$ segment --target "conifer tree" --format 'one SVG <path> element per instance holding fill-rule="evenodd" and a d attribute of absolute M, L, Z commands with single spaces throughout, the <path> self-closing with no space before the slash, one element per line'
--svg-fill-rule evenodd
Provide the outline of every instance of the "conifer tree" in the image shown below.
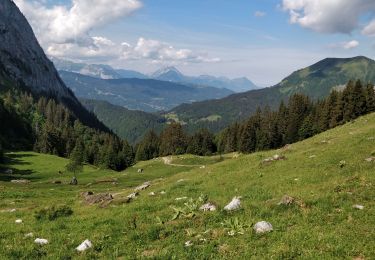
<path fill-rule="evenodd" d="M 177 123 L 172 123 L 166 128 L 165 128 L 161 134 L 160 139 L 161 144 L 160 145 L 160 155 L 164 156 L 168 155 L 172 155 L 183 154 L 186 152 L 187 144 L 187 137 L 181 125 Z"/>
<path fill-rule="evenodd" d="M 159 156 L 159 153 L 160 139 L 153 129 L 145 135 L 143 139 L 137 147 L 136 158 L 137 161 L 144 161 L 149 160 L 155 158 Z"/>
<path fill-rule="evenodd" d="M 373 84 L 368 84 L 366 87 L 366 111 L 367 113 L 371 112 L 375 112 L 375 89 Z"/>
<path fill-rule="evenodd" d="M 70 160 L 68 164 L 66 166 L 67 171 L 73 173 L 76 178 L 76 174 L 83 171 L 84 153 L 84 149 L 83 142 L 80 140 L 79 139 L 76 143 L 75 147 L 72 152 L 70 156 Z"/>

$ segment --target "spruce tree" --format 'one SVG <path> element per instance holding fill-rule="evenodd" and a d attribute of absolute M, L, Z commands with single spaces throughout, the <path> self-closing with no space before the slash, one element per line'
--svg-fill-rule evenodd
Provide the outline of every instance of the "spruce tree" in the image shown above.
<path fill-rule="evenodd" d="M 149 160 L 155 158 L 159 156 L 159 153 L 160 139 L 153 129 L 145 135 L 143 139 L 139 144 L 137 148 L 136 156 L 136 160 L 139 161 L 144 161 Z"/>
<path fill-rule="evenodd" d="M 172 155 L 183 154 L 186 152 L 187 144 L 187 137 L 181 125 L 177 123 L 172 123 L 161 133 L 160 140 L 161 144 L 160 145 L 160 155 L 164 156 L 168 155 Z"/>
<path fill-rule="evenodd" d="M 83 171 L 84 153 L 84 149 L 83 142 L 79 140 L 76 144 L 70 156 L 70 160 L 68 164 L 66 166 L 67 171 L 73 173 L 75 178 L 76 176 L 76 174 Z"/>
<path fill-rule="evenodd" d="M 367 113 L 371 112 L 375 112 L 375 89 L 373 84 L 368 84 L 366 87 L 366 111 Z"/>

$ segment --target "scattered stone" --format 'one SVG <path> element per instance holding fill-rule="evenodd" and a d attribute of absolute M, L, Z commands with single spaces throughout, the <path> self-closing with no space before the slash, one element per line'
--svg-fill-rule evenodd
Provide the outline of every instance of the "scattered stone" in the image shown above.
<path fill-rule="evenodd" d="M 92 247 L 92 242 L 89 240 L 87 239 L 79 245 L 76 249 L 77 251 L 81 252 L 85 251 L 90 248 Z"/>
<path fill-rule="evenodd" d="M 30 180 L 23 179 L 20 179 L 16 180 L 11 180 L 11 183 L 22 184 L 26 184 L 30 183 Z"/>
<path fill-rule="evenodd" d="M 193 245 L 192 241 L 189 241 L 185 242 L 185 247 L 191 247 Z"/>
<path fill-rule="evenodd" d="M 253 228 L 256 233 L 259 234 L 265 233 L 273 231 L 273 227 L 272 226 L 269 222 L 263 221 L 256 223 Z"/>
<path fill-rule="evenodd" d="M 203 211 L 216 211 L 217 208 L 216 205 L 215 205 L 212 203 L 207 203 L 203 205 L 199 208 L 199 209 Z"/>
<path fill-rule="evenodd" d="M 140 194 L 138 192 L 134 192 L 130 194 L 126 197 L 129 199 L 134 199 Z"/>
<path fill-rule="evenodd" d="M 269 158 L 264 159 L 263 162 L 264 163 L 269 163 L 275 161 L 285 160 L 286 158 L 287 157 L 283 156 L 277 154 Z"/>
<path fill-rule="evenodd" d="M 279 205 L 284 205 L 288 206 L 293 204 L 295 201 L 296 200 L 292 197 L 287 195 L 284 195 L 281 200 L 278 204 Z"/>
<path fill-rule="evenodd" d="M 353 208 L 360 210 L 363 210 L 364 208 L 364 206 L 362 205 L 355 204 L 357 205 L 353 205 Z"/>
<path fill-rule="evenodd" d="M 339 164 L 340 168 L 344 168 L 346 165 L 346 161 L 344 160 L 340 161 Z"/>
<path fill-rule="evenodd" d="M 58 180 L 56 180 L 51 183 L 53 184 L 62 184 L 62 181 Z"/>
<path fill-rule="evenodd" d="M 375 140 L 375 137 L 370 137 L 368 138 L 366 139 L 368 140 Z"/>
<path fill-rule="evenodd" d="M 90 196 L 95 194 L 91 191 L 88 191 L 86 192 L 81 193 L 81 196 L 85 197 Z"/>
<path fill-rule="evenodd" d="M 16 222 L 14 223 L 18 224 L 22 224 L 23 223 L 22 219 L 18 219 L 14 221 Z"/>
<path fill-rule="evenodd" d="M 99 204 L 103 206 L 105 206 L 109 204 L 113 200 L 113 196 L 109 193 L 105 193 L 99 194 L 94 195 L 92 192 L 87 192 L 83 194 L 86 202 L 91 205 L 95 204 Z"/>
<path fill-rule="evenodd" d="M 207 167 L 203 165 L 203 166 L 200 167 L 200 169 L 205 169 Z"/>
<path fill-rule="evenodd" d="M 167 193 L 165 191 L 161 191 L 161 192 L 159 193 L 163 195 Z"/>
<path fill-rule="evenodd" d="M 12 209 L 10 209 L 9 212 L 12 213 L 16 212 L 16 209 L 14 208 Z"/>
<path fill-rule="evenodd" d="M 31 238 L 35 235 L 32 233 L 28 233 L 27 235 L 26 233 L 24 237 L 27 238 Z"/>
<path fill-rule="evenodd" d="M 299 181 L 299 179 L 297 178 L 295 178 L 294 181 Z"/>
<path fill-rule="evenodd" d="M 180 179 L 176 182 L 179 183 L 185 181 L 185 179 Z"/>
<path fill-rule="evenodd" d="M 13 174 L 13 170 L 11 169 L 7 169 L 5 172 L 5 174 Z"/>
<path fill-rule="evenodd" d="M 136 192 L 147 189 L 149 186 L 150 188 L 151 183 L 149 182 L 145 182 L 145 183 L 135 188 L 134 191 Z"/>
<path fill-rule="evenodd" d="M 45 245 L 49 243 L 47 239 L 40 238 L 36 238 L 34 241 L 34 243 L 41 245 Z"/>
<path fill-rule="evenodd" d="M 310 158 L 310 159 L 318 157 L 316 155 L 312 155 L 308 157 Z"/>
<path fill-rule="evenodd" d="M 234 197 L 230 203 L 224 207 L 224 210 L 228 211 L 232 211 L 237 210 L 241 207 L 241 200 L 240 202 L 241 197 Z"/>
<path fill-rule="evenodd" d="M 70 183 L 70 185 L 78 185 L 78 181 L 76 177 L 73 177 Z"/>
<path fill-rule="evenodd" d="M 143 169 L 139 169 L 138 168 L 137 173 L 143 173 L 144 170 Z"/>
<path fill-rule="evenodd" d="M 147 195 L 152 196 L 156 196 L 155 192 L 151 192 Z"/>
<path fill-rule="evenodd" d="M 186 197 L 180 197 L 175 199 L 176 201 L 185 200 L 188 198 Z"/>
<path fill-rule="evenodd" d="M 368 157 L 370 158 L 366 158 L 365 161 L 368 162 L 374 162 L 375 161 L 375 157 Z"/>

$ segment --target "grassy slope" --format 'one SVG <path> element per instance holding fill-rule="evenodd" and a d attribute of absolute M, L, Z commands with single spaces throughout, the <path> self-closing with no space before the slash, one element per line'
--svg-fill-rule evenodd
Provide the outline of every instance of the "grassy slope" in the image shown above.
<path fill-rule="evenodd" d="M 62 168 L 66 161 L 55 157 L 28 153 L 17 153 L 15 168 L 23 170 L 31 169 L 36 172 L 27 177 L 34 178 L 31 184 L 22 186 L 0 180 L 0 209 L 21 208 L 14 213 L 1 212 L 0 258 L 30 258 L 45 255 L 53 259 L 70 256 L 84 259 L 90 257 L 113 258 L 138 258 L 143 256 L 189 258 L 289 258 L 320 259 L 365 257 L 370 258 L 375 255 L 375 235 L 372 229 L 375 225 L 374 174 L 375 164 L 363 161 L 375 151 L 375 113 L 292 146 L 288 150 L 263 152 L 231 158 L 228 154 L 223 162 L 217 162 L 218 158 L 196 158 L 192 156 L 184 156 L 174 159 L 173 163 L 182 164 L 207 165 L 204 169 L 197 167 L 164 166 L 160 159 L 142 163 L 122 173 L 104 172 L 88 167 L 79 179 L 79 187 L 49 185 L 51 180 L 56 179 L 56 171 Z M 116 199 L 131 192 L 130 187 L 162 176 L 166 178 L 155 181 L 152 187 L 130 204 L 114 204 L 106 208 L 83 205 L 79 196 L 80 191 L 106 191 L 117 194 Z M 183 205 L 184 201 L 176 201 L 175 198 L 184 196 L 196 198 L 201 194 L 206 194 L 209 200 L 219 204 L 219 211 L 212 213 L 198 213 L 194 219 L 184 218 L 170 221 L 174 211 L 169 206 Z M 71 205 L 74 210 L 73 216 L 52 221 L 37 222 L 32 215 L 34 211 L 47 205 L 63 203 Z M 228 236 L 221 223 L 232 219 L 247 227 L 243 235 Z M 236 195 L 243 195 L 243 209 L 230 214 L 221 211 L 222 207 Z M 255 235 L 251 228 L 252 224 L 265 219 L 273 224 L 274 232 L 263 235 Z M 284 194 L 298 198 L 305 205 L 288 207 L 276 205 Z M 34 246 L 33 239 L 25 239 L 23 235 L 30 232 L 50 240 L 50 244 L 43 247 Z M 82 254 L 75 253 L 74 248 L 87 238 L 95 244 L 94 249 Z M 84 187 L 88 182 L 109 177 L 119 178 L 119 185 L 115 186 L 109 183 Z M 262 159 L 276 154 L 285 154 L 287 160 L 265 165 L 260 164 Z M 165 190 L 166 195 L 148 196 L 149 191 L 159 192 Z M 365 206 L 364 210 L 354 210 L 352 204 L 360 204 Z M 194 245 L 188 248 L 184 247 L 184 242 L 192 239 Z M 22 218 L 25 222 L 20 225 L 14 224 L 15 218 Z M 136 170 L 141 167 L 145 169 L 144 175 L 137 174 Z M 157 224 L 157 217 L 165 221 L 164 225 Z M 343 159 L 347 165 L 342 168 L 338 165 Z M 207 240 L 200 242 L 200 237 Z M 182 178 L 186 181 L 176 182 Z M 137 225 L 135 230 L 134 219 Z"/>

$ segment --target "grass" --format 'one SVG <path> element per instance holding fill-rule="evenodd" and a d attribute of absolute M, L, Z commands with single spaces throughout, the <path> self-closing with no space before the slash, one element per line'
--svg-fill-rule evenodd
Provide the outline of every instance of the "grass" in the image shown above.
<path fill-rule="evenodd" d="M 287 149 L 236 156 L 226 155 L 222 162 L 216 157 L 197 157 L 186 155 L 173 158 L 173 163 L 185 166 L 165 165 L 161 159 L 142 162 L 121 173 L 106 171 L 87 166 L 78 178 L 79 186 L 66 185 L 71 176 L 57 173 L 68 162 L 64 159 L 28 152 L 8 154 L 10 161 L 7 167 L 15 168 L 14 176 L 0 175 L 0 259 L 33 259 L 37 258 L 56 259 L 88 259 L 93 258 L 116 259 L 154 258 L 199 259 L 268 259 L 272 258 L 325 259 L 345 259 L 362 258 L 371 259 L 375 254 L 375 234 L 373 230 L 375 223 L 375 162 L 364 161 L 375 152 L 375 113 L 302 142 L 294 144 Z M 109 192 L 114 194 L 114 202 L 105 208 L 86 205 L 79 194 L 89 190 L 95 192 Z M 46 218 L 37 221 L 34 213 L 52 205 L 69 206 L 74 214 L 50 220 Z M 151 187 L 129 204 L 121 203 L 121 199 L 132 192 L 133 188 L 145 181 L 152 181 Z M 218 205 L 219 211 L 207 213 L 199 212 L 190 203 L 198 201 L 199 197 L 204 197 Z M 270 222 L 274 228 L 273 232 L 262 235 L 255 234 L 251 228 L 255 223 L 263 220 Z M 242 209 L 232 213 L 223 212 L 223 207 L 235 196 L 242 196 Z M 92 240 L 94 247 L 83 253 L 76 253 L 75 248 L 86 239 Z M 297 198 L 299 203 L 291 206 L 277 205 L 284 194 Z M 286 160 L 263 164 L 262 160 L 275 154 L 285 155 Z M 30 184 L 15 184 L 8 181 L 17 177 L 31 179 Z M 49 245 L 37 246 L 32 241 L 37 237 L 49 239 Z M 176 212 L 171 207 L 188 211 L 172 220 Z M 364 205 L 364 210 L 353 209 L 354 204 Z M 29 231 L 35 234 L 34 238 L 24 238 Z M 117 185 L 110 182 L 96 182 L 116 179 Z M 51 184 L 56 179 L 61 180 L 63 184 Z M 187 200 L 175 200 L 184 197 L 192 200 L 186 205 Z M 192 246 L 184 247 L 186 241 L 192 241 Z M 23 224 L 16 224 L 15 219 L 23 219 Z M 136 173 L 139 168 L 145 169 L 143 174 Z M 148 192 L 155 192 L 157 196 L 148 196 Z M 345 161 L 345 165 L 340 168 L 340 161 Z M 15 212 L 4 212 L 15 207 Z M 195 165 L 206 165 L 202 169 Z"/>

